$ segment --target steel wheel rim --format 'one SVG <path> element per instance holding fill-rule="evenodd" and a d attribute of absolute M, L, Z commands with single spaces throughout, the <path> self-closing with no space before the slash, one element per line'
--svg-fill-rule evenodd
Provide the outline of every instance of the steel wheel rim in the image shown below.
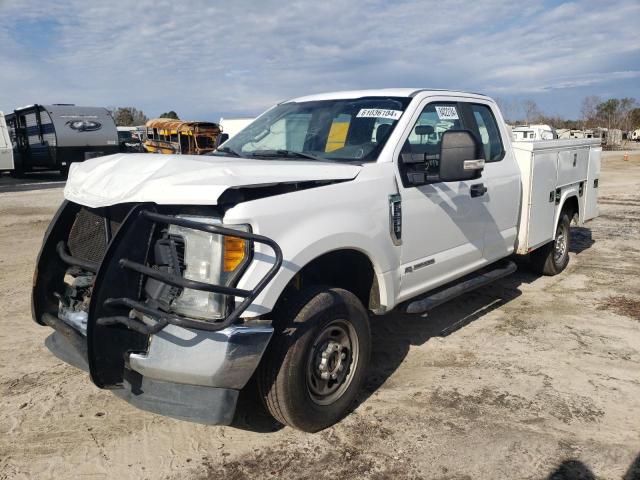
<path fill-rule="evenodd" d="M 556 234 L 554 245 L 554 257 L 556 264 L 560 263 L 566 255 L 568 247 L 568 230 L 566 225 L 559 225 Z"/>
<path fill-rule="evenodd" d="M 357 365 L 359 354 L 359 341 L 354 328 L 350 323 L 339 318 L 327 324 L 315 337 L 307 359 L 306 377 L 307 391 L 312 401 L 319 405 L 329 405 L 340 399 L 352 382 L 355 372 L 354 365 Z"/>

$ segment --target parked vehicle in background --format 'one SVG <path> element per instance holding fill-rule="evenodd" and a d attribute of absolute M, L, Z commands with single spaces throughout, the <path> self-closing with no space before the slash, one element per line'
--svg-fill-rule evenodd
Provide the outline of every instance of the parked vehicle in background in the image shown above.
<path fill-rule="evenodd" d="M 584 130 L 572 129 L 556 129 L 557 139 L 578 139 L 587 138 Z"/>
<path fill-rule="evenodd" d="M 58 170 L 65 176 L 72 163 L 119 152 L 117 129 L 113 119 L 106 108 L 77 106 L 71 104 L 35 105 L 15 109 L 13 113 L 5 115 L 14 150 L 15 174 L 20 175 L 24 172 L 36 169 L 47 169 Z"/>
<path fill-rule="evenodd" d="M 14 171 L 13 149 L 7 126 L 3 112 L 0 111 L 0 171 Z"/>
<path fill-rule="evenodd" d="M 602 145 L 605 149 L 612 150 L 618 149 L 622 147 L 623 134 L 622 130 L 618 129 L 613 129 L 601 128 L 601 141 Z"/>
<path fill-rule="evenodd" d="M 371 353 L 369 318 L 397 308 L 416 315 L 517 270 L 511 254 L 528 255 L 533 268 L 544 275 L 557 275 L 569 264 L 570 222 L 580 225 L 596 216 L 601 147 L 598 140 L 546 140 L 513 142 L 496 103 L 486 95 L 424 89 L 386 89 L 329 93 L 293 99 L 271 108 L 208 157 L 119 154 L 74 166 L 65 189 L 65 201 L 49 226 L 37 263 L 32 296 L 34 321 L 56 329 L 47 345 L 61 358 L 89 370 L 92 381 L 140 408 L 183 419 L 213 424 L 231 423 L 239 393 L 253 377 L 268 412 L 280 422 L 311 433 L 330 426 L 347 414 L 361 387 Z"/>
<path fill-rule="evenodd" d="M 138 132 L 138 127 L 128 126 L 117 126 L 118 140 L 121 152 L 135 152 L 139 153 L 144 151 L 142 145 Z"/>
<path fill-rule="evenodd" d="M 640 129 L 637 129 L 631 132 L 631 136 L 630 138 L 635 141 L 638 142 L 640 141 Z"/>
<path fill-rule="evenodd" d="M 146 139 L 143 146 L 149 153 L 196 155 L 201 155 L 215 150 L 221 130 L 218 124 L 212 122 L 184 121 L 165 118 L 149 120 L 146 124 Z"/>
<path fill-rule="evenodd" d="M 227 119 L 221 117 L 219 124 L 222 131 L 218 141 L 218 146 L 234 136 L 256 119 L 254 118 L 225 118 Z"/>
<path fill-rule="evenodd" d="M 555 131 L 551 126 L 543 124 L 531 124 L 533 125 L 518 126 L 512 129 L 513 138 L 517 141 L 522 140 L 549 140 L 558 138 Z"/>

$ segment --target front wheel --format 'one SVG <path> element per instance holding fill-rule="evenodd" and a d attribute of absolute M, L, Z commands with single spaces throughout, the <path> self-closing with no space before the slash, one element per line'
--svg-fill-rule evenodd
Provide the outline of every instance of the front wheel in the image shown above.
<path fill-rule="evenodd" d="M 348 413 L 363 382 L 371 348 L 370 332 L 367 312 L 357 297 L 350 292 L 339 288 L 313 287 L 295 293 L 281 309 L 276 310 L 274 337 L 257 374 L 259 390 L 266 407 L 273 417 L 280 422 L 305 432 L 316 432 L 335 424 Z"/>
<path fill-rule="evenodd" d="M 569 216 L 566 212 L 562 212 L 560 216 L 553 241 L 539 248 L 531 253 L 530 258 L 532 268 L 539 273 L 550 276 L 556 275 L 560 273 L 565 269 L 569 262 L 570 224 L 570 220 Z"/>

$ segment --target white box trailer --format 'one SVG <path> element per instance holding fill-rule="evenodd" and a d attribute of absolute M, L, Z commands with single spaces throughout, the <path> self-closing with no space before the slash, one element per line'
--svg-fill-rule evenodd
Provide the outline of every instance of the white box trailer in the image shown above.
<path fill-rule="evenodd" d="M 252 122 L 256 119 L 248 117 L 238 118 L 222 118 L 221 116 L 219 124 L 222 129 L 222 133 L 227 137 L 221 141 L 225 141 L 231 138 L 241 131 Z"/>
<path fill-rule="evenodd" d="M 0 171 L 7 170 L 14 170 L 13 149 L 7 126 L 3 112 L 0 111 Z"/>
<path fill-rule="evenodd" d="M 558 216 L 566 198 L 577 193 L 578 215 L 581 224 L 598 215 L 597 198 L 598 179 L 600 170 L 600 156 L 602 150 L 599 139 L 580 139 L 576 140 L 522 141 L 512 143 L 516 160 L 521 172 L 523 190 L 517 244 L 517 254 L 526 254 L 553 239 Z"/>

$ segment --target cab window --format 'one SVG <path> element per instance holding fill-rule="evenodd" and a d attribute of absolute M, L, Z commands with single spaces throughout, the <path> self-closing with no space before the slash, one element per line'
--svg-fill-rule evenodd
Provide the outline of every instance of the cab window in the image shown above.
<path fill-rule="evenodd" d="M 480 140 L 481 140 L 483 147 L 485 161 L 490 162 L 500 161 L 504 155 L 504 150 L 501 137 L 497 123 L 491 110 L 488 106 L 479 104 L 471 104 L 470 107 L 478 127 Z"/>

